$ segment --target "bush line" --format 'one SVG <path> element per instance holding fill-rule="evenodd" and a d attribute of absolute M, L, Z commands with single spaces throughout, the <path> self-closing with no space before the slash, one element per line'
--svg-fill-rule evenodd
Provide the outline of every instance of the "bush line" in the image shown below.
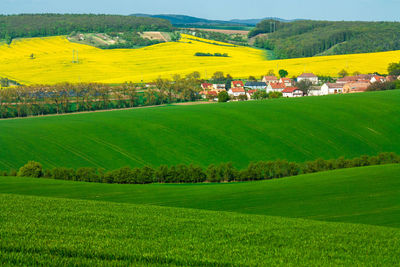
<path fill-rule="evenodd" d="M 362 155 L 364 156 L 346 160 L 343 156 L 337 159 L 325 160 L 321 158 L 303 163 L 289 162 L 286 160 L 264 161 L 254 162 L 250 163 L 246 169 L 238 170 L 231 163 L 211 164 L 205 169 L 192 164 L 188 165 L 181 164 L 169 167 L 166 165 L 162 165 L 155 169 L 149 166 L 145 166 L 141 168 L 135 168 L 125 167 L 107 172 L 103 169 L 88 167 L 80 168 L 76 170 L 72 168 L 58 167 L 44 170 L 41 164 L 37 162 L 30 161 L 19 169 L 19 171 L 11 170 L 10 172 L 0 171 L 0 176 L 14 176 L 38 178 L 48 178 L 64 180 L 106 183 L 129 184 L 168 183 L 192 183 L 215 182 L 229 182 L 252 181 L 273 179 L 331 170 L 385 164 L 400 163 L 400 156 L 392 152 L 386 152 L 373 156 Z"/>

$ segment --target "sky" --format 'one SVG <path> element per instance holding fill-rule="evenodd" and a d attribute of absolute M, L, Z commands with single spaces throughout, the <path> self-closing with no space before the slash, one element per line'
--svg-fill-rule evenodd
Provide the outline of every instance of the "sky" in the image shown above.
<path fill-rule="evenodd" d="M 295 19 L 348 20 L 379 21 L 400 21 L 400 0 L 331 0 L 329 1 L 319 0 L 206 0 L 0 0 L 0 14 L 39 13 L 84 13 L 119 14 L 126 15 L 138 13 L 155 14 L 180 14 L 210 19 L 218 19 L 222 20 L 260 18 L 271 17 L 278 17 L 286 19 Z"/>

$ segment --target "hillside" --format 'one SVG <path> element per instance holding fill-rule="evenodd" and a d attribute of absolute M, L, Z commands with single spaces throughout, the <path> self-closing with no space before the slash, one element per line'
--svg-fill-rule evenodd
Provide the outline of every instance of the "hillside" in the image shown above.
<path fill-rule="evenodd" d="M 169 42 L 138 49 L 122 49 L 104 50 L 89 46 L 69 42 L 64 36 L 13 40 L 11 45 L 0 45 L 0 77 L 4 77 L 26 84 L 51 84 L 65 82 L 83 82 L 122 83 L 126 81 L 141 82 L 151 82 L 159 77 L 170 78 L 175 74 L 185 75 L 199 70 L 202 78 L 209 78 L 217 71 L 222 71 L 231 75 L 236 78 L 247 78 L 251 75 L 257 77 L 264 75 L 271 69 L 276 71 L 282 68 L 288 70 L 290 77 L 306 72 L 313 72 L 318 75 L 325 75 L 336 76 L 339 71 L 345 69 L 350 73 L 357 71 L 364 73 L 386 73 L 388 65 L 400 56 L 400 51 L 377 53 L 308 58 L 285 60 L 268 60 L 264 50 L 219 43 L 215 41 L 201 39 L 188 35 L 182 35 L 182 39 L 177 42 Z M 195 57 L 196 52 L 207 53 L 227 53 L 230 57 Z M 74 50 L 79 52 L 79 63 L 73 63 Z"/>
<path fill-rule="evenodd" d="M 10 194 L 42 196 L 136 204 L 164 206 L 207 210 L 237 212 L 237 213 L 289 217 L 325 221 L 367 224 L 400 228 L 400 207 L 398 199 L 400 192 L 400 164 L 392 165 L 364 167 L 332 171 L 258 182 L 220 184 L 174 185 L 157 184 L 143 185 L 117 185 L 60 181 L 56 180 L 4 177 L 0 179 L 0 193 Z"/>
<path fill-rule="evenodd" d="M 38 37 L 60 35 L 67 35 L 72 32 L 93 33 L 136 31 L 172 31 L 173 28 L 169 21 L 157 18 L 139 17 L 112 15 L 73 14 L 23 14 L 19 15 L 0 15 L 0 39 L 6 39 L 9 43 L 13 38 L 30 37 Z"/>
<path fill-rule="evenodd" d="M 31 159 L 40 162 L 46 167 L 60 166 L 67 167 L 81 167 L 90 166 L 104 168 L 108 170 L 127 166 L 143 166 L 147 164 L 154 166 L 192 163 L 207 166 L 212 163 L 231 162 L 238 168 L 246 166 L 252 161 L 279 159 L 302 162 L 319 158 L 331 159 L 343 156 L 350 158 L 364 154 L 375 155 L 380 152 L 393 152 L 400 153 L 400 105 L 400 90 L 320 97 L 307 97 L 299 99 L 284 99 L 187 106 L 169 106 L 95 113 L 42 117 L 0 121 L 0 169 L 18 168 Z"/>
<path fill-rule="evenodd" d="M 0 263 L 7 265 L 51 265 L 56 266 L 67 265 L 160 266 L 244 266 L 288 264 L 295 264 L 299 266 L 322 265 L 398 265 L 399 243 L 400 233 L 398 229 L 372 226 L 319 222 L 252 215 L 170 208 L 164 208 L 126 204 L 19 196 L 7 194 L 0 194 L 0 203 L 2 210 L 0 217 Z"/>
<path fill-rule="evenodd" d="M 273 50 L 275 54 L 278 58 L 289 58 L 310 57 L 325 53 L 328 50 L 333 49 L 328 53 L 333 55 L 390 51 L 400 49 L 400 22 L 349 22 L 343 21 L 339 22 L 325 21 L 296 21 L 287 23 L 279 21 L 265 20 L 258 24 L 249 34 L 249 37 L 253 37 L 259 34 L 269 33 L 267 37 L 261 37 L 254 44 L 259 47 Z M 275 25 L 270 25 L 272 21 Z"/>

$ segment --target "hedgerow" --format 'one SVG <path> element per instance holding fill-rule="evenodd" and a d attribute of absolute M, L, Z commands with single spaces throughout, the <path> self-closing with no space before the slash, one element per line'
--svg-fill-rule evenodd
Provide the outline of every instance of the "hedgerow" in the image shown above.
<path fill-rule="evenodd" d="M 400 156 L 392 152 L 384 152 L 374 156 L 365 155 L 351 159 L 346 159 L 342 157 L 336 159 L 326 160 L 322 158 L 302 163 L 292 162 L 285 160 L 265 161 L 251 162 L 247 168 L 240 170 L 236 169 L 232 163 L 211 164 L 206 169 L 192 164 L 188 165 L 181 164 L 173 166 L 162 165 L 155 169 L 150 166 L 145 166 L 141 168 L 134 168 L 126 167 L 106 172 L 102 169 L 87 167 L 76 169 L 61 167 L 43 170 L 42 164 L 32 161 L 21 167 L 18 173 L 12 170 L 10 172 L 0 171 L 0 175 L 7 176 L 15 176 L 39 178 L 48 178 L 64 180 L 106 183 L 129 184 L 170 183 L 234 182 L 247 181 L 252 181 L 273 179 L 331 170 L 376 165 L 400 163 Z"/>

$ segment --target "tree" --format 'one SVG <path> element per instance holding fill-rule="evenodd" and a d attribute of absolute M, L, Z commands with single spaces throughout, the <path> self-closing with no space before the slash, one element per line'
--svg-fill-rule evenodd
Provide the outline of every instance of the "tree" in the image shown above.
<path fill-rule="evenodd" d="M 268 98 L 268 94 L 264 91 L 257 91 L 252 95 L 252 99 L 259 100 Z"/>
<path fill-rule="evenodd" d="M 302 80 L 296 84 L 296 86 L 305 94 L 303 95 L 308 95 L 311 89 L 312 89 L 312 85 L 313 85 L 311 81 L 309 80 Z"/>
<path fill-rule="evenodd" d="M 280 71 L 279 69 L 279 74 L 281 78 L 283 78 L 287 77 L 288 73 L 289 72 L 283 69 L 281 69 Z"/>
<path fill-rule="evenodd" d="M 219 83 L 223 83 L 227 80 L 226 79 L 223 72 L 219 71 L 215 72 L 211 78 L 211 79 L 213 82 L 218 84 Z"/>
<path fill-rule="evenodd" d="M 275 76 L 274 70 L 270 69 L 267 74 L 267 76 Z"/>
<path fill-rule="evenodd" d="M 35 59 L 35 55 L 33 53 L 30 55 L 30 59 Z"/>
<path fill-rule="evenodd" d="M 341 77 L 342 78 L 348 76 L 348 72 L 344 69 L 343 69 L 338 73 L 339 77 Z"/>
<path fill-rule="evenodd" d="M 223 91 L 219 93 L 218 96 L 218 102 L 226 102 L 230 100 L 229 94 L 225 91 Z"/>
<path fill-rule="evenodd" d="M 247 95 L 239 95 L 238 98 L 239 101 L 244 101 L 248 100 L 248 99 Z"/>
<path fill-rule="evenodd" d="M 400 62 L 398 63 L 390 63 L 388 67 L 388 71 L 389 75 L 398 76 L 400 76 Z"/>
<path fill-rule="evenodd" d="M 19 169 L 18 176 L 25 177 L 29 177 L 38 178 L 43 176 L 43 169 L 41 164 L 37 162 L 33 161 L 29 161 L 28 163 L 23 166 Z"/>
<path fill-rule="evenodd" d="M 355 76 L 357 76 L 361 74 L 362 73 L 358 71 L 354 71 L 352 75 Z"/>
<path fill-rule="evenodd" d="M 257 79 L 253 76 L 249 76 L 248 80 L 251 81 L 257 81 Z"/>

